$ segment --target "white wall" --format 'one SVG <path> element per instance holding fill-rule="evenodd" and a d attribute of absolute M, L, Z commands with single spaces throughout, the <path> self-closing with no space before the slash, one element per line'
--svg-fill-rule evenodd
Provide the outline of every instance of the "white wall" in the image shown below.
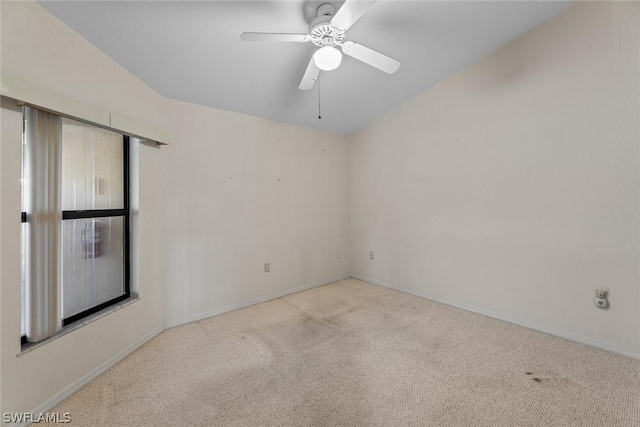
<path fill-rule="evenodd" d="M 166 101 L 171 138 L 182 142 L 166 148 L 166 172 L 164 181 L 166 226 L 163 232 L 166 242 L 166 315 L 169 322 L 193 318 L 230 306 L 295 288 L 333 279 L 349 273 L 348 254 L 348 229 L 347 144 L 344 136 L 176 101 Z M 271 273 L 264 273 L 264 263 L 270 263 Z"/>
<path fill-rule="evenodd" d="M 351 273 L 548 330 L 618 351 L 640 356 L 639 208 L 640 74 L 640 51 L 637 47 L 638 28 L 621 33 L 617 3 L 580 2 L 475 64 L 435 86 L 350 137 Z M 595 287 L 609 286 L 611 310 L 599 311 L 592 303 Z M 368 251 L 375 251 L 375 260 L 368 260 Z"/>

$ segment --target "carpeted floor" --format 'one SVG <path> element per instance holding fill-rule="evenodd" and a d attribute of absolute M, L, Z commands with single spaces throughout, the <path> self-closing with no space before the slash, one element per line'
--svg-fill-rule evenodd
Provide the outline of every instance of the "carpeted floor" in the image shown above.
<path fill-rule="evenodd" d="M 163 332 L 51 411 L 71 413 L 73 425 L 94 426 L 516 426 L 640 426 L 640 361 L 635 360 L 354 279 L 348 279 L 172 329 Z"/>

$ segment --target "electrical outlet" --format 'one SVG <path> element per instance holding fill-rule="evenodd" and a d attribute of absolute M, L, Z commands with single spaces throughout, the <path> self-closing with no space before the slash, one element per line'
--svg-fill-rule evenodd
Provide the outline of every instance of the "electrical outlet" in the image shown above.
<path fill-rule="evenodd" d="M 265 263 L 264 266 L 264 271 L 265 273 L 269 273 L 270 271 L 270 263 Z"/>
<path fill-rule="evenodd" d="M 369 259 L 373 260 L 374 258 L 374 253 L 375 252 L 371 251 L 369 253 Z"/>
<path fill-rule="evenodd" d="M 341 253 L 339 250 L 337 253 L 337 259 L 341 259 Z"/>
<path fill-rule="evenodd" d="M 595 291 L 594 304 L 597 308 L 604 309 L 608 309 L 609 307 L 608 296 L 608 289 L 606 288 L 598 288 Z"/>

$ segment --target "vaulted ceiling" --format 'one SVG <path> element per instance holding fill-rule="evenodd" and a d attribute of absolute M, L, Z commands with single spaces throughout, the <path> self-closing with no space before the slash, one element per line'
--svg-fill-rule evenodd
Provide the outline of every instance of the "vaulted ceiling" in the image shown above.
<path fill-rule="evenodd" d="M 352 58 L 345 57 L 337 70 L 320 72 L 319 85 L 308 91 L 299 90 L 298 86 L 311 57 L 317 47 L 310 43 L 284 43 L 242 42 L 239 36 L 244 32 L 307 33 L 321 1 L 55 1 L 40 1 L 41 5 L 164 97 L 299 125 L 345 133 L 352 132 L 503 45 L 569 6 L 571 2 L 548 1 L 407 1 L 380 0 L 347 31 L 346 39 L 355 41 L 399 60 L 403 64 L 395 74 L 389 75 Z M 331 1 L 336 10 L 344 3 Z M 322 119 L 318 119 L 319 96 Z"/>

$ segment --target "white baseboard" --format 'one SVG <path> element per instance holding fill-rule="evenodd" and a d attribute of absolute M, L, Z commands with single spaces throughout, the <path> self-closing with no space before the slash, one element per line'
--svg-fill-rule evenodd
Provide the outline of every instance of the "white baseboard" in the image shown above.
<path fill-rule="evenodd" d="M 346 279 L 351 278 L 352 274 L 347 274 L 306 285 L 300 286 L 280 292 L 257 298 L 241 303 L 231 305 L 185 317 L 169 322 L 165 325 L 165 329 L 174 327 L 190 323 L 238 309 L 275 299 L 294 293 Z"/>
<path fill-rule="evenodd" d="M 489 310 L 455 301 L 434 295 L 427 292 L 418 292 L 404 288 L 400 286 L 360 275 L 352 273 L 352 277 L 361 280 L 431 300 L 451 306 L 497 319 L 562 338 L 633 358 L 640 360 L 640 352 L 627 348 L 604 342 L 570 332 L 518 319 L 513 317 Z"/>
<path fill-rule="evenodd" d="M 294 293 L 346 279 L 351 278 L 352 274 L 346 274 L 329 279 L 301 286 L 247 301 L 242 303 L 232 305 L 186 317 L 173 321 L 167 323 L 144 335 L 126 348 L 106 361 L 53 396 L 35 408 L 31 413 L 37 415 L 48 411 L 53 408 L 75 392 L 106 371 L 135 350 L 162 332 L 166 329 L 182 325 L 256 304 L 275 299 Z M 27 426 L 31 423 L 14 424 L 10 426 Z"/>

